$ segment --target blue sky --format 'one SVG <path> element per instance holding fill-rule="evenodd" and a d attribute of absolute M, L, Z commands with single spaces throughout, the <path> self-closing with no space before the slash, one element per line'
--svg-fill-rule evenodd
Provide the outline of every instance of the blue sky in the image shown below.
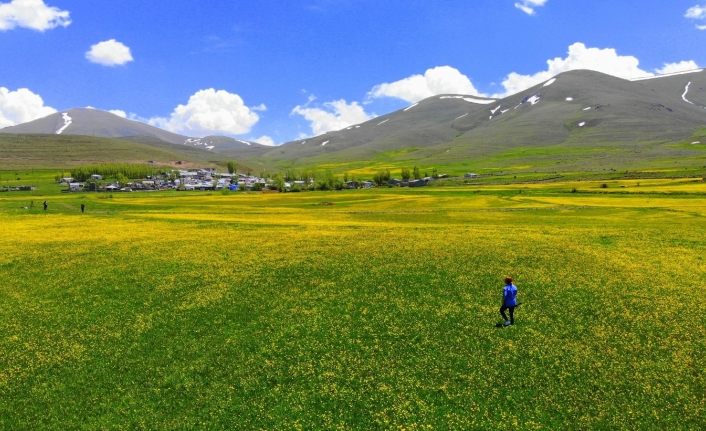
<path fill-rule="evenodd" d="M 630 1 L 588 0 L 302 0 L 298 1 L 178 0 L 0 0 L 0 127 L 26 121 L 57 110 L 89 106 L 109 110 L 190 136 L 222 134 L 276 144 L 339 128 L 404 107 L 424 97 L 443 92 L 473 93 L 484 96 L 498 96 L 518 91 L 562 71 L 577 68 L 592 68 L 626 78 L 706 66 L 706 0 L 652 0 Z"/>

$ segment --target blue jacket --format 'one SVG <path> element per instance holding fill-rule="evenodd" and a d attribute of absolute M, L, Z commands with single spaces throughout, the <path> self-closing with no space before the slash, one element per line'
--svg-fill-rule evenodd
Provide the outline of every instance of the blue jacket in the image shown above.
<path fill-rule="evenodd" d="M 510 284 L 505 286 L 503 292 L 503 305 L 507 307 L 514 307 L 517 303 L 516 298 L 518 289 L 514 284 Z"/>

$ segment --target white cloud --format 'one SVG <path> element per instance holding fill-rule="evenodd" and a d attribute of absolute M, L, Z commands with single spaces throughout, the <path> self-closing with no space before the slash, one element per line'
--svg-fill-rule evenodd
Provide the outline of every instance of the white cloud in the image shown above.
<path fill-rule="evenodd" d="M 8 3 L 0 3 L 0 31 L 4 31 L 11 30 L 18 27 L 30 29 L 43 32 L 58 27 L 66 27 L 71 24 L 70 16 L 70 12 L 46 5 L 43 0 L 13 0 Z"/>
<path fill-rule="evenodd" d="M 673 73 L 700 68 L 693 60 L 688 60 L 671 63 L 665 63 L 662 68 L 655 69 L 654 73 L 640 68 L 639 59 L 633 56 L 618 54 L 614 48 L 600 48 L 588 47 L 579 41 L 568 47 L 567 57 L 558 57 L 547 60 L 547 69 L 530 75 L 525 75 L 514 72 L 508 74 L 502 83 L 504 92 L 493 95 L 493 97 L 505 97 L 525 90 L 533 86 L 546 81 L 559 74 L 567 71 L 584 69 L 596 71 L 625 79 L 631 79 L 651 77 L 657 74 Z"/>
<path fill-rule="evenodd" d="M 116 110 L 111 110 L 107 111 L 122 118 L 127 118 L 127 113 L 123 110 L 115 109 Z"/>
<path fill-rule="evenodd" d="M 169 118 L 156 117 L 148 120 L 149 124 L 177 133 L 185 134 L 190 136 L 201 137 L 213 134 L 225 134 L 238 135 L 250 132 L 251 128 L 259 121 L 259 117 L 253 108 L 246 106 L 243 100 L 238 94 L 230 93 L 224 90 L 217 90 L 210 88 L 198 91 L 190 97 L 186 105 L 179 104 L 174 110 Z"/>
<path fill-rule="evenodd" d="M 297 106 L 292 110 L 292 114 L 296 114 L 305 118 L 310 124 L 313 135 L 320 135 L 329 131 L 340 130 L 352 125 L 364 122 L 374 117 L 373 115 L 366 113 L 363 107 L 356 101 L 349 103 L 342 99 L 325 103 L 323 108 L 311 108 L 306 105 L 302 106 Z"/>
<path fill-rule="evenodd" d="M 702 5 L 697 5 L 693 6 L 686 11 L 684 16 L 689 19 L 700 21 L 706 21 L 706 4 Z M 706 24 L 696 24 L 696 28 L 699 30 L 706 30 Z"/>
<path fill-rule="evenodd" d="M 114 39 L 109 39 L 111 40 L 102 41 L 91 46 L 90 50 L 86 52 L 85 57 L 90 61 L 94 63 L 106 66 L 116 66 L 123 65 L 134 60 L 129 47 Z"/>
<path fill-rule="evenodd" d="M 391 97 L 401 99 L 411 103 L 415 103 L 423 99 L 440 94 L 463 94 L 478 95 L 482 96 L 474 86 L 469 78 L 457 69 L 450 66 L 441 66 L 429 69 L 422 75 L 418 74 L 390 83 L 385 83 L 377 85 L 367 94 L 369 98 Z"/>
<path fill-rule="evenodd" d="M 38 95 L 26 88 L 21 88 L 15 91 L 11 91 L 4 87 L 0 87 L 0 128 L 11 126 L 34 120 L 58 112 L 54 108 L 44 105 L 43 99 Z"/>
<path fill-rule="evenodd" d="M 529 15 L 532 16 L 536 14 L 536 8 L 542 7 L 546 4 L 548 0 L 522 0 L 515 3 L 514 5 L 516 8 Z"/>
<path fill-rule="evenodd" d="M 523 75 L 515 72 L 509 73 L 502 83 L 505 91 L 495 96 L 505 96 L 517 93 L 547 80 L 560 73 L 572 70 L 583 69 L 588 69 L 627 79 L 653 76 L 651 72 L 640 69 L 637 57 L 619 55 L 614 48 L 591 48 L 580 42 L 577 42 L 569 46 L 566 58 L 557 57 L 553 59 L 547 60 L 547 69 L 531 75 Z"/>
<path fill-rule="evenodd" d="M 253 141 L 262 145 L 269 146 L 276 146 L 277 144 L 274 140 L 274 139 L 269 136 L 265 135 L 261 136 L 262 137 L 252 139 L 252 142 Z"/>
<path fill-rule="evenodd" d="M 706 5 L 695 5 L 687 10 L 684 16 L 687 18 L 692 19 L 706 19 Z"/>
<path fill-rule="evenodd" d="M 700 69 L 698 65 L 694 60 L 690 60 L 686 61 L 682 61 L 673 63 L 665 63 L 662 68 L 659 68 L 654 71 L 658 74 L 668 74 L 682 72 L 696 69 Z"/>

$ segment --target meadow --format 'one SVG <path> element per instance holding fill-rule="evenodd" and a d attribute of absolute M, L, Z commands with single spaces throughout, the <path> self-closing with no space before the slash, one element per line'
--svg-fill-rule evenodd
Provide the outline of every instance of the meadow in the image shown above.
<path fill-rule="evenodd" d="M 507 429 L 703 429 L 706 425 L 706 261 L 706 183 L 692 178 L 466 186 L 277 194 L 245 193 L 188 193 L 76 194 L 7 192 L 0 194 L 0 429 Z M 496 329 L 503 275 L 515 277 L 521 300 L 513 327 Z M 45 198 L 50 206 L 45 214 L 40 204 Z"/>

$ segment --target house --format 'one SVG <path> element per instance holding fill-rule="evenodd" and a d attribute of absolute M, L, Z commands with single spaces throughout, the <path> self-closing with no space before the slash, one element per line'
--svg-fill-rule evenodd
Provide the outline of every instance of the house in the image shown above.
<path fill-rule="evenodd" d="M 106 191 L 110 192 L 117 191 L 120 189 L 117 185 L 113 184 L 111 184 L 105 187 L 105 189 Z"/>
<path fill-rule="evenodd" d="M 428 185 L 428 181 L 423 179 L 419 179 L 415 180 L 409 181 L 408 186 L 411 187 L 422 187 Z"/>
<path fill-rule="evenodd" d="M 64 183 L 68 184 L 75 181 L 74 180 L 72 177 L 65 177 L 60 180 L 60 183 Z"/>
<path fill-rule="evenodd" d="M 75 182 L 70 182 L 69 185 L 69 191 L 73 192 L 77 192 L 82 190 L 84 186 L 84 184 L 83 183 Z"/>
<path fill-rule="evenodd" d="M 464 176 L 465 180 L 466 179 L 478 178 L 479 175 L 475 173 L 466 173 Z"/>
<path fill-rule="evenodd" d="M 97 180 L 99 181 L 103 179 L 102 175 L 98 174 L 92 174 L 90 178 L 92 180 Z"/>

